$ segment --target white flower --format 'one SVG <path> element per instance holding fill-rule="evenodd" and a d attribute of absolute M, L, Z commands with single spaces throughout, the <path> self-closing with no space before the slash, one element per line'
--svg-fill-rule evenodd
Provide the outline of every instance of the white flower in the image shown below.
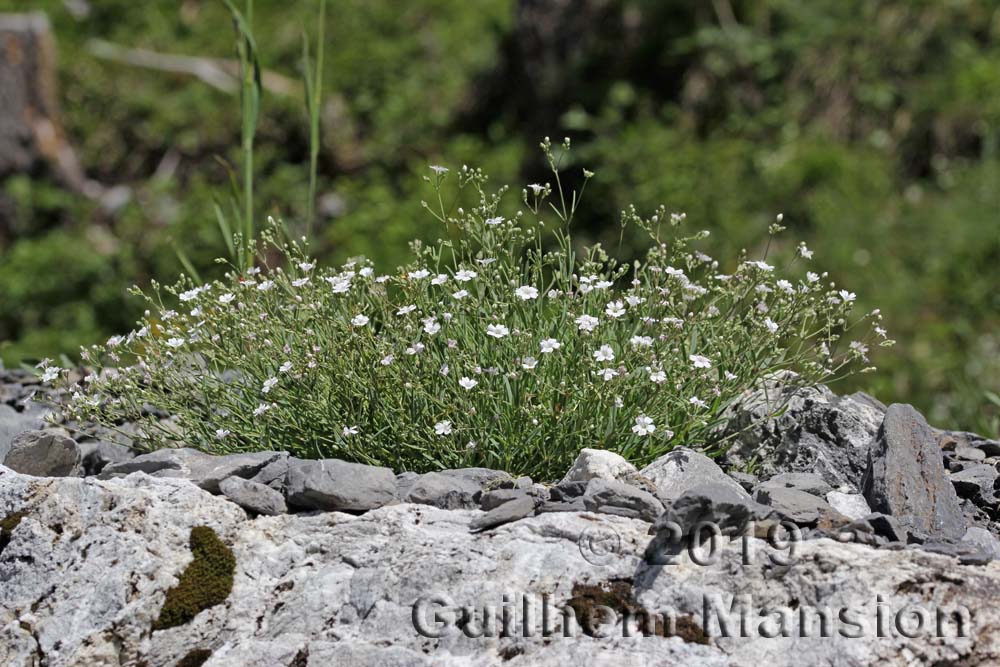
<path fill-rule="evenodd" d="M 778 330 L 778 324 L 773 321 L 770 317 L 766 317 L 764 321 L 765 326 L 771 334 L 775 334 Z"/>
<path fill-rule="evenodd" d="M 487 335 L 499 339 L 504 337 L 509 334 L 509 330 L 506 326 L 501 324 L 497 325 L 491 325 L 493 324 L 487 326 Z"/>
<path fill-rule="evenodd" d="M 450 372 L 450 368 L 448 364 L 446 363 L 441 366 L 439 370 L 439 374 L 443 376 L 447 376 Z"/>
<path fill-rule="evenodd" d="M 252 267 L 248 269 L 247 268 L 246 275 L 251 276 L 259 274 L 261 270 L 260 267 Z"/>
<path fill-rule="evenodd" d="M 667 378 L 665 372 L 661 370 L 650 371 L 650 379 L 653 383 L 657 384 L 661 384 L 666 381 Z"/>
<path fill-rule="evenodd" d="M 443 175 L 449 172 L 449 168 L 438 165 L 429 165 L 429 168 L 438 175 Z"/>
<path fill-rule="evenodd" d="M 538 362 L 536 358 L 529 356 L 522 359 L 521 364 L 522 368 L 529 370 L 533 370 L 537 366 Z"/>
<path fill-rule="evenodd" d="M 112 348 L 117 347 L 123 343 L 125 339 L 121 336 L 113 336 L 107 340 L 106 345 L 107 347 Z"/>
<path fill-rule="evenodd" d="M 384 357 L 379 361 L 382 366 L 387 366 L 392 364 L 396 358 L 391 354 Z"/>
<path fill-rule="evenodd" d="M 609 381 L 618 375 L 618 371 L 614 369 L 610 368 L 605 368 L 597 372 L 598 376 L 602 377 L 605 381 Z"/>
<path fill-rule="evenodd" d="M 486 266 L 496 261 L 496 259 L 494 258 L 480 258 L 482 259 L 477 259 L 477 263 L 478 263 L 483 266 Z"/>
<path fill-rule="evenodd" d="M 445 420 L 439 422 L 435 424 L 434 428 L 437 435 L 448 435 L 452 433 L 452 424 L 450 420 Z"/>
<path fill-rule="evenodd" d="M 185 344 L 185 340 L 182 338 L 175 337 L 167 340 L 166 343 L 169 347 L 176 349 L 179 348 Z"/>
<path fill-rule="evenodd" d="M 377 277 L 376 276 L 375 282 L 378 283 L 384 283 L 390 280 L 390 276 L 386 275 L 381 275 Z"/>
<path fill-rule="evenodd" d="M 231 302 L 235 299 L 235 295 L 231 293 L 227 293 L 222 295 L 218 299 L 218 301 L 223 304 L 227 304 Z"/>
<path fill-rule="evenodd" d="M 304 272 L 309 272 L 315 267 L 315 263 L 305 262 L 300 262 L 298 265 L 299 269 Z"/>
<path fill-rule="evenodd" d="M 637 348 L 642 347 L 651 347 L 653 344 L 653 339 L 648 336 L 641 336 L 637 335 L 630 338 L 630 343 L 633 347 Z"/>
<path fill-rule="evenodd" d="M 423 330 L 429 335 L 434 335 L 440 331 L 441 327 L 434 317 L 428 317 L 423 320 Z"/>
<path fill-rule="evenodd" d="M 192 300 L 198 296 L 205 288 L 203 287 L 199 287 L 181 293 L 179 297 L 181 301 L 188 301 Z"/>
<path fill-rule="evenodd" d="M 543 193 L 545 189 L 545 186 L 535 183 L 526 186 L 531 189 L 533 193 L 536 197 Z"/>
<path fill-rule="evenodd" d="M 470 390 L 475 387 L 479 383 L 475 380 L 464 376 L 459 380 L 459 385 L 466 390 Z"/>
<path fill-rule="evenodd" d="M 302 287 L 310 282 L 310 278 L 300 278 L 292 281 L 292 285 L 295 287 Z"/>
<path fill-rule="evenodd" d="M 216 439 L 222 440 L 228 437 L 232 433 L 228 430 L 220 428 L 215 431 L 215 435 Z"/>
<path fill-rule="evenodd" d="M 253 415 L 258 417 L 261 416 L 271 408 L 271 405 L 265 403 L 261 403 L 253 410 Z"/>
<path fill-rule="evenodd" d="M 330 285 L 334 293 L 346 293 L 351 288 L 351 278 L 348 276 L 336 276 L 334 277 L 326 277 L 324 278 Z"/>
<path fill-rule="evenodd" d="M 598 290 L 602 290 L 610 288 L 614 284 L 610 281 L 602 280 L 594 284 L 594 288 Z"/>
<path fill-rule="evenodd" d="M 359 434 L 359 427 L 355 425 L 356 426 L 345 426 L 342 431 L 343 437 L 347 437 Z"/>
<path fill-rule="evenodd" d="M 577 324 L 580 331 L 591 332 L 598 324 L 599 320 L 595 317 L 585 314 L 575 319 L 575 323 Z"/>
<path fill-rule="evenodd" d="M 638 435 L 645 436 L 653 433 L 656 429 L 653 419 L 641 414 L 635 418 L 635 425 L 632 426 L 632 431 Z"/>
<path fill-rule="evenodd" d="M 420 280 L 425 278 L 429 276 L 430 272 L 426 270 L 423 269 L 415 271 L 409 273 L 408 276 L 411 280 Z"/>
<path fill-rule="evenodd" d="M 537 288 L 527 285 L 518 287 L 515 291 L 516 296 L 522 300 L 532 300 L 537 298 L 538 294 Z"/>
<path fill-rule="evenodd" d="M 841 298 L 845 303 L 850 303 L 856 300 L 856 294 L 845 290 L 840 290 L 838 293 Z"/>
<path fill-rule="evenodd" d="M 811 259 L 813 256 L 813 251 L 809 250 L 806 245 L 803 243 L 799 245 L 798 251 L 799 255 L 805 259 Z"/>
<path fill-rule="evenodd" d="M 460 300 L 468 296 L 469 292 L 463 289 L 453 292 L 452 297 L 458 300 Z"/>
<path fill-rule="evenodd" d="M 778 280 L 776 284 L 778 288 L 785 292 L 789 294 L 794 294 L 794 288 L 790 282 L 786 280 Z"/>
<path fill-rule="evenodd" d="M 865 358 L 868 352 L 869 348 L 861 342 L 857 341 L 852 341 L 849 346 L 852 351 L 862 358 Z"/>
<path fill-rule="evenodd" d="M 766 273 L 773 271 L 774 267 L 762 261 L 751 261 L 746 263 Z"/>
<path fill-rule="evenodd" d="M 641 304 L 645 302 L 645 298 L 633 295 L 625 296 L 625 300 L 628 305 L 634 307 Z"/>
<path fill-rule="evenodd" d="M 277 385 L 279 381 L 275 376 L 264 381 L 262 388 L 262 393 L 266 394 L 270 392 L 273 387 Z"/>
<path fill-rule="evenodd" d="M 50 366 L 46 367 L 41 378 L 42 382 L 47 384 L 52 382 L 58 378 L 62 370 L 59 366 Z"/>
<path fill-rule="evenodd" d="M 703 409 L 708 407 L 707 403 L 701 399 L 697 397 L 691 397 L 688 402 L 692 405 Z"/>
<path fill-rule="evenodd" d="M 547 338 L 540 341 L 540 350 L 542 354 L 547 354 L 559 349 L 561 347 L 561 343 L 557 340 L 552 338 Z"/>
<path fill-rule="evenodd" d="M 262 282 L 257 285 L 257 290 L 264 292 L 271 290 L 275 285 L 274 281 L 270 280 L 267 280 Z"/>
<path fill-rule="evenodd" d="M 374 270 L 371 266 L 366 266 L 359 270 L 359 274 L 363 277 L 369 277 L 374 274 Z"/>
<path fill-rule="evenodd" d="M 424 344 L 417 342 L 412 346 L 405 349 L 406 354 L 412 356 L 421 353 L 425 348 Z"/>
<path fill-rule="evenodd" d="M 489 226 L 494 226 L 502 224 L 504 221 L 503 217 L 494 217 L 485 220 L 485 224 Z"/>
<path fill-rule="evenodd" d="M 625 314 L 625 309 L 622 301 L 618 300 L 607 304 L 605 311 L 609 317 L 617 319 Z"/>
<path fill-rule="evenodd" d="M 806 276 L 808 283 L 814 283 L 821 279 L 819 275 L 813 272 L 807 272 Z"/>
<path fill-rule="evenodd" d="M 455 273 L 455 279 L 460 282 L 466 282 L 476 278 L 478 274 L 474 271 L 463 269 Z"/>
<path fill-rule="evenodd" d="M 598 350 L 593 353 L 593 356 L 596 361 L 613 361 L 615 357 L 613 349 L 607 344 L 601 346 Z"/>
<path fill-rule="evenodd" d="M 727 381 L 731 381 L 736 380 L 738 376 L 729 371 L 725 371 L 724 373 L 724 377 Z"/>
<path fill-rule="evenodd" d="M 366 315 L 362 314 L 356 314 L 351 320 L 351 325 L 358 327 L 362 327 L 368 324 L 370 320 Z"/>
<path fill-rule="evenodd" d="M 438 274 L 431 280 L 431 284 L 436 286 L 438 285 L 442 285 L 448 281 L 448 276 L 445 274 Z"/>
<path fill-rule="evenodd" d="M 279 372 L 284 373 L 288 373 L 293 367 L 292 361 L 285 361 L 279 368 Z"/>
<path fill-rule="evenodd" d="M 403 306 L 397 310 L 396 315 L 401 316 L 406 315 L 416 310 L 416 305 L 410 304 L 412 305 Z"/>
<path fill-rule="evenodd" d="M 712 367 L 712 364 L 710 359 L 704 356 L 698 355 L 690 355 L 689 359 L 692 363 L 694 368 L 703 368 L 708 369 Z"/>

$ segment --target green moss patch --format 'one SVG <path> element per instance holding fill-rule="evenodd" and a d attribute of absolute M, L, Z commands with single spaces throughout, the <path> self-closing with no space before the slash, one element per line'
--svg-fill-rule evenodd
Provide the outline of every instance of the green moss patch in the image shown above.
<path fill-rule="evenodd" d="M 9 543 L 13 532 L 23 519 L 27 516 L 27 512 L 14 512 L 0 519 L 0 555 Z"/>
<path fill-rule="evenodd" d="M 224 602 L 232 590 L 236 561 L 232 552 L 211 528 L 200 526 L 191 529 L 190 543 L 193 559 L 180 576 L 178 585 L 168 591 L 159 617 L 153 626 L 154 631 L 180 626 L 190 621 L 200 612 Z"/>

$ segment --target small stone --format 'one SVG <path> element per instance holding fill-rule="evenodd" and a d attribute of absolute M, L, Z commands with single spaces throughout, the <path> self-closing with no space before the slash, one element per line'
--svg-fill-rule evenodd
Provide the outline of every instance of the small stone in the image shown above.
<path fill-rule="evenodd" d="M 849 519 L 856 521 L 863 519 L 871 514 L 871 510 L 863 495 L 850 493 L 845 493 L 838 491 L 829 491 L 825 497 L 827 502 L 833 509 Z"/>
<path fill-rule="evenodd" d="M 790 488 L 817 496 L 823 497 L 827 493 L 832 491 L 832 487 L 821 477 L 815 473 L 793 472 L 781 473 L 770 478 L 760 486 L 770 488 Z"/>
<path fill-rule="evenodd" d="M 862 520 L 871 527 L 874 534 L 885 539 L 890 543 L 906 543 L 907 539 L 907 534 L 905 529 L 894 517 L 879 513 L 874 513 Z"/>
<path fill-rule="evenodd" d="M 99 474 L 106 466 L 127 461 L 136 457 L 136 452 L 130 448 L 123 445 L 102 440 L 91 440 L 78 443 L 81 454 L 84 474 L 90 476 Z"/>
<path fill-rule="evenodd" d="M 99 476 L 100 480 L 140 472 L 160 477 L 171 477 L 188 479 L 203 489 L 214 494 L 219 494 L 219 483 L 228 477 L 254 478 L 263 468 L 288 454 L 273 451 L 242 453 L 220 456 L 211 455 L 193 448 L 167 448 L 138 456 L 130 460 L 106 466 Z"/>
<path fill-rule="evenodd" d="M 951 474 L 950 478 L 955 490 L 960 497 L 972 500 L 978 507 L 993 507 L 999 502 L 995 494 L 995 487 L 999 473 L 996 468 L 988 464 L 976 464 Z"/>
<path fill-rule="evenodd" d="M 967 530 L 962 542 L 973 545 L 988 556 L 990 560 L 995 560 L 1000 559 L 1000 540 L 986 529 L 974 526 Z"/>
<path fill-rule="evenodd" d="M 627 477 L 636 473 L 636 468 L 624 458 L 616 453 L 604 450 L 586 448 L 581 450 L 570 469 L 560 482 L 585 482 L 597 478 L 613 481 L 625 482 Z"/>
<path fill-rule="evenodd" d="M 287 506 L 284 498 L 281 493 L 263 484 L 238 477 L 231 477 L 220 482 L 219 487 L 222 494 L 231 501 L 243 508 L 256 514 L 268 516 L 276 516 L 287 512 Z"/>
<path fill-rule="evenodd" d="M 474 519 L 470 524 L 470 531 L 475 532 L 486 530 L 533 515 L 535 511 L 535 499 L 529 496 L 525 496 L 503 504 L 481 516 Z"/>
<path fill-rule="evenodd" d="M 38 477 L 57 477 L 78 476 L 82 475 L 81 454 L 75 441 L 68 437 L 52 431 L 35 430 L 23 432 L 14 437 L 9 450 L 3 460 L 3 465 L 17 472 Z"/>
<path fill-rule="evenodd" d="M 641 476 L 651 481 L 655 486 L 658 498 L 665 504 L 677 499 L 689 489 L 710 484 L 728 486 L 738 495 L 744 496 L 746 500 L 751 499 L 749 495 L 737 481 L 725 474 L 719 466 L 707 456 L 686 448 L 678 448 L 660 457 L 640 471 Z"/>
<path fill-rule="evenodd" d="M 582 497 L 559 501 L 554 501 L 550 500 L 542 502 L 537 509 L 538 514 L 544 513 L 565 512 L 583 512 L 588 511 Z"/>
<path fill-rule="evenodd" d="M 553 501 L 570 501 L 576 498 L 582 498 L 590 481 L 575 481 L 573 482 L 562 482 L 550 489 L 550 499 Z"/>
<path fill-rule="evenodd" d="M 284 493 L 286 485 L 290 457 L 287 452 L 280 452 L 279 457 L 266 465 L 257 472 L 251 479 L 256 482 L 264 484 L 277 491 Z"/>
<path fill-rule="evenodd" d="M 739 483 L 744 490 L 751 492 L 755 486 L 759 485 L 759 481 L 758 477 L 752 474 L 743 472 L 728 472 L 729 476 Z"/>
<path fill-rule="evenodd" d="M 667 506 L 665 511 L 657 521 L 657 525 L 661 527 L 666 522 L 673 522 L 681 527 L 683 533 L 687 534 L 701 523 L 710 523 L 719 528 L 721 534 L 733 534 L 739 532 L 751 519 L 766 519 L 773 513 L 770 509 L 762 506 L 744 493 L 736 493 L 730 485 L 706 484 L 689 489 Z"/>
<path fill-rule="evenodd" d="M 954 457 L 968 461 L 979 462 L 983 461 L 987 456 L 986 452 L 981 449 L 974 447 L 961 445 L 955 448 Z"/>
<path fill-rule="evenodd" d="M 421 475 L 413 482 L 405 496 L 400 497 L 405 502 L 435 506 L 444 509 L 475 509 L 482 493 L 482 487 L 474 481 L 460 476 L 432 472 Z"/>
<path fill-rule="evenodd" d="M 610 514 L 653 522 L 664 510 L 662 503 L 653 495 L 624 483 L 597 478 L 592 478 L 589 483 L 583 498 L 583 502 L 588 511 Z"/>
<path fill-rule="evenodd" d="M 754 499 L 759 502 L 772 508 L 780 515 L 799 525 L 812 525 L 818 522 L 821 516 L 827 513 L 834 512 L 833 508 L 823 499 L 809 493 L 792 488 L 782 488 L 778 487 L 766 488 L 762 485 L 755 490 Z"/>
<path fill-rule="evenodd" d="M 483 494 L 480 500 L 480 509 L 487 512 L 492 510 L 507 502 L 521 498 L 530 496 L 529 490 L 517 489 L 496 489 L 498 490 L 489 491 Z"/>
<path fill-rule="evenodd" d="M 387 468 L 351 463 L 336 459 L 314 460 L 304 460 L 292 459 L 289 463 L 286 499 L 289 505 L 305 509 L 340 511 L 368 511 L 397 501 L 395 475 Z"/>

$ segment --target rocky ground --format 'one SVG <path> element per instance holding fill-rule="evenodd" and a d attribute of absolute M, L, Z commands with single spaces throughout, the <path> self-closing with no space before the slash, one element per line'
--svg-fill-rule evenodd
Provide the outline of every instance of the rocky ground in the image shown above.
<path fill-rule="evenodd" d="M 302 461 L 277 451 L 215 458 L 187 448 L 140 455 L 102 439 L 99 431 L 74 438 L 41 422 L 45 410 L 25 400 L 35 388 L 29 376 L 8 373 L 0 384 L 0 660 L 3 666 L 242 666 L 582 664 L 718 665 L 1000 665 L 1000 552 L 997 489 L 999 441 L 934 429 L 909 405 L 885 406 L 863 393 L 839 398 L 824 387 L 794 391 L 781 418 L 765 419 L 782 389 L 751 395 L 731 411 L 729 429 L 741 435 L 726 459 L 717 462 L 682 447 L 640 470 L 611 452 L 585 449 L 560 483 L 548 485 L 481 468 L 416 475 L 338 461 Z"/>

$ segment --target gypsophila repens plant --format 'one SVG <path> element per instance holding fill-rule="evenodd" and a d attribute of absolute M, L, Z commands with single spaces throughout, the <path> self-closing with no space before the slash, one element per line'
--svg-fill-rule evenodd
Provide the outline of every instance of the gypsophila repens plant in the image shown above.
<path fill-rule="evenodd" d="M 428 179 L 435 196 L 423 206 L 453 232 L 451 240 L 427 246 L 414 241 L 412 263 L 386 274 L 361 259 L 337 268 L 320 268 L 308 255 L 306 242 L 282 240 L 278 226 L 263 234 L 261 245 L 281 250 L 282 264 L 231 272 L 225 280 L 197 286 L 190 278 L 143 295 L 150 307 L 136 331 L 83 351 L 94 370 L 67 394 L 63 408 L 70 418 L 111 426 L 138 423 L 141 439 L 154 447 L 189 445 L 214 453 L 285 449 L 299 457 L 329 457 L 418 471 L 480 465 L 549 480 L 560 478 L 582 447 L 610 448 L 640 466 L 681 444 L 718 454 L 728 443 L 717 436 L 725 409 L 739 396 L 776 372 L 794 370 L 803 385 L 829 381 L 866 365 L 869 343 L 890 344 L 877 312 L 853 315 L 854 295 L 801 266 L 813 253 L 801 244 L 784 278 L 766 259 L 738 258 L 729 272 L 693 246 L 708 233 L 683 234 L 685 216 L 661 208 L 648 218 L 628 209 L 621 220 L 648 232 L 652 242 L 645 260 L 619 265 L 598 245 L 577 254 L 569 230 L 581 193 L 563 191 L 558 165 L 570 142 L 554 147 L 547 140 L 541 145 L 553 173 L 553 183 L 533 184 L 521 191 L 521 209 L 510 219 L 499 212 L 509 189 L 489 190 L 487 177 L 480 169 L 431 166 Z M 449 183 L 466 204 L 450 210 L 444 194 Z M 846 333 L 863 323 L 868 340 L 846 343 Z M 151 416 L 150 406 L 176 416 L 168 426 Z M 65 375 L 49 363 L 43 367 L 46 381 Z M 780 216 L 769 233 L 781 232 Z"/>

